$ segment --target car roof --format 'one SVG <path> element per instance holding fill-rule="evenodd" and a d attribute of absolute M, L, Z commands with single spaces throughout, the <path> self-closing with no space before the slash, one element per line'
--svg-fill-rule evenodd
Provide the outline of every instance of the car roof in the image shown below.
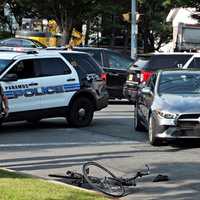
<path fill-rule="evenodd" d="M 60 57 L 60 54 L 55 52 L 48 51 L 44 51 L 40 50 L 38 51 L 31 49 L 27 49 L 23 51 L 18 51 L 8 50 L 1 48 L 0 49 L 0 59 L 6 59 L 4 60 L 14 59 L 16 60 L 22 58 L 29 58 L 34 56 L 32 55 L 37 56 L 45 56 Z"/>
<path fill-rule="evenodd" d="M 39 41 L 34 39 L 28 38 L 19 37 L 15 38 L 17 37 L 11 37 L 13 38 L 8 38 L 0 40 L 0 44 L 4 43 L 5 41 L 16 40 L 23 40 L 30 41 L 34 43 L 40 44 L 40 45 L 45 47 L 47 46 L 43 44 Z"/>
<path fill-rule="evenodd" d="M 143 54 L 138 54 L 138 58 L 143 57 L 149 57 L 155 55 L 198 55 L 199 54 L 200 55 L 199 53 L 185 52 L 155 52 L 151 53 Z"/>
<path fill-rule="evenodd" d="M 45 49 L 40 51 L 54 52 L 64 53 L 71 54 L 82 54 L 91 55 L 86 52 L 76 51 L 72 50 L 68 50 L 58 49 L 60 48 L 56 49 L 52 48 L 53 49 L 49 48 Z"/>
<path fill-rule="evenodd" d="M 17 56 L 25 55 L 27 53 L 22 53 L 18 52 L 20 53 L 14 52 L 9 52 L 3 51 L 5 52 L 0 52 L 0 59 L 9 59 L 7 60 L 12 59 L 13 59 Z"/>
<path fill-rule="evenodd" d="M 80 49 L 89 50 L 108 50 L 113 51 L 107 48 L 103 48 L 99 47 L 101 48 L 97 47 L 93 47 L 85 46 L 87 47 L 83 46 L 85 47 L 76 47 L 72 48 L 75 50 L 78 49 L 82 50 Z"/>
<path fill-rule="evenodd" d="M 28 38 L 23 38 L 21 37 L 17 38 L 14 37 L 10 38 L 3 39 L 0 41 L 4 41 L 15 40 L 24 40 L 35 41 L 35 40 Z"/>
<path fill-rule="evenodd" d="M 196 53 L 192 56 L 195 57 L 200 57 L 200 53 Z"/>
<path fill-rule="evenodd" d="M 200 73 L 200 70 L 198 69 L 192 68 L 194 69 L 171 69 L 159 70 L 158 73 L 166 74 L 170 74 L 174 73 L 178 74 L 178 73 L 182 74 L 180 73 L 189 73 L 187 74 L 192 73 Z"/>

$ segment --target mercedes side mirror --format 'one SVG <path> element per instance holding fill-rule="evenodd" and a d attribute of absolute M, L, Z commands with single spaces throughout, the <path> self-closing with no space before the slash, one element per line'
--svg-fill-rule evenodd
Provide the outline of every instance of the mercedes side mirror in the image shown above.
<path fill-rule="evenodd" d="M 142 94 L 148 95 L 152 95 L 153 94 L 150 87 L 146 87 L 142 88 L 141 92 L 142 90 Z"/>

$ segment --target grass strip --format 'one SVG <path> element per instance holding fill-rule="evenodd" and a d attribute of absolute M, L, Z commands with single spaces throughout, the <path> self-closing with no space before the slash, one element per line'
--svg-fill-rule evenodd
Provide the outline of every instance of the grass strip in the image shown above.
<path fill-rule="evenodd" d="M 62 185 L 49 182 L 45 180 L 32 177 L 28 175 L 21 174 L 0 169 L 0 200 L 106 200 L 107 198 L 98 194 L 92 193 L 74 188 L 67 185 Z"/>

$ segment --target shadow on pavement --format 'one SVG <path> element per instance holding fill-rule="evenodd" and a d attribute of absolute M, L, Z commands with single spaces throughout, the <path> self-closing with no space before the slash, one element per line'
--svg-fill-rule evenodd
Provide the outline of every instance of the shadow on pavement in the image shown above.
<path fill-rule="evenodd" d="M 145 180 L 145 184 L 140 183 L 140 188 L 138 191 L 134 190 L 132 194 L 136 197 L 137 195 L 140 196 L 140 195 L 144 197 L 144 199 L 158 200 L 162 199 L 163 200 L 169 200 L 173 199 L 180 200 L 178 199 L 196 200 L 200 199 L 200 179 L 199 166 L 199 162 L 189 162 L 185 161 L 180 163 L 176 162 L 168 162 L 160 164 L 156 163 L 151 163 L 152 168 L 153 166 L 152 176 Z M 161 173 L 169 176 L 169 181 L 159 182 L 152 182 L 153 178 L 159 173 Z"/>

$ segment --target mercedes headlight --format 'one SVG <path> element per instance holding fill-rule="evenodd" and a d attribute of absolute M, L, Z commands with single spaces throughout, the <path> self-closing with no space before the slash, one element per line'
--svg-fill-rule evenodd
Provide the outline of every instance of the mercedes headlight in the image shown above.
<path fill-rule="evenodd" d="M 174 113 L 169 113 L 171 112 L 157 110 L 156 112 L 160 117 L 168 119 L 176 119 L 178 115 Z"/>

